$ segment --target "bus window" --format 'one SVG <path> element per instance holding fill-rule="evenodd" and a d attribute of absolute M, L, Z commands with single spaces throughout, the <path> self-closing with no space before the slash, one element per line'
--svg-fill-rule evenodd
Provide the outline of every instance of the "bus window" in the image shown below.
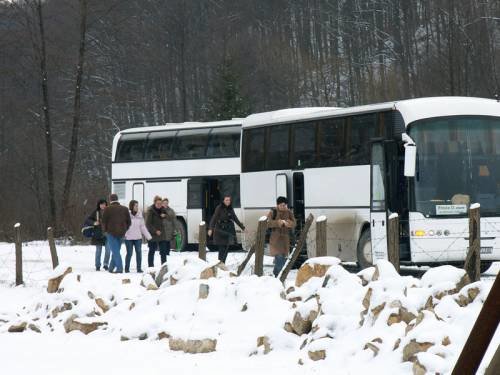
<path fill-rule="evenodd" d="M 240 180 L 239 176 L 224 176 L 219 178 L 219 183 L 220 195 L 222 199 L 226 195 L 231 196 L 232 200 L 232 205 L 235 209 L 240 207 Z"/>
<path fill-rule="evenodd" d="M 321 120 L 319 124 L 318 142 L 319 154 L 319 166 L 324 167 L 342 165 L 346 164 L 345 153 L 345 119 L 331 119 Z"/>
<path fill-rule="evenodd" d="M 174 148 L 173 154 L 176 159 L 193 159 L 204 158 L 206 154 L 206 148 L 207 144 L 208 136 L 210 129 L 190 129 L 188 130 L 180 130 L 177 135 L 174 145 L 173 150 Z"/>
<path fill-rule="evenodd" d="M 146 133 L 142 134 L 126 134 L 122 135 L 118 143 L 117 148 L 117 154 L 116 161 L 142 161 L 144 158 L 144 152 L 146 140 Z"/>
<path fill-rule="evenodd" d="M 156 132 L 150 133 L 147 144 L 146 149 L 145 156 L 145 160 L 168 160 L 172 159 L 172 147 L 174 143 L 176 131 L 167 131 L 163 132 Z"/>
<path fill-rule="evenodd" d="M 245 130 L 243 134 L 244 134 L 244 139 L 242 161 L 242 167 L 244 171 L 256 171 L 263 170 L 264 163 L 265 157 L 265 150 L 264 146 L 265 142 L 265 128 L 256 128 L 258 129 Z"/>
<path fill-rule="evenodd" d="M 203 186 L 204 182 L 203 182 L 202 178 L 195 177 L 188 180 L 188 191 L 187 208 L 192 209 L 198 209 L 202 208 L 203 204 Z"/>
<path fill-rule="evenodd" d="M 285 169 L 289 169 L 289 133 L 290 125 L 279 125 L 277 126 L 273 126 L 269 128 L 269 141 L 267 146 L 266 161 L 266 169 L 272 170 Z"/>
<path fill-rule="evenodd" d="M 348 153 L 350 159 L 350 163 L 354 165 L 363 164 L 370 164 L 370 141 L 377 136 L 377 114 L 371 114 L 351 117 L 350 135 L 350 147 Z"/>
<path fill-rule="evenodd" d="M 316 124 L 309 122 L 310 123 L 296 124 L 293 127 L 293 137 L 292 166 L 293 168 L 302 167 L 309 167 L 313 165 L 316 159 Z"/>
<path fill-rule="evenodd" d="M 222 128 L 215 128 L 211 131 L 208 142 L 207 152 L 206 157 L 238 157 L 240 152 L 240 127 L 224 127 Z"/>

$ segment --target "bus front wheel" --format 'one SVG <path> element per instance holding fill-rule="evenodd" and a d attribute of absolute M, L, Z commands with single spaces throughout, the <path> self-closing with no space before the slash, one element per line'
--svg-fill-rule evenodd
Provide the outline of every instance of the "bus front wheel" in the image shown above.
<path fill-rule="evenodd" d="M 360 269 L 364 269 L 373 265 L 372 251 L 371 238 L 370 230 L 366 230 L 362 232 L 362 233 L 358 243 L 357 250 L 357 257 L 358 265 Z"/>

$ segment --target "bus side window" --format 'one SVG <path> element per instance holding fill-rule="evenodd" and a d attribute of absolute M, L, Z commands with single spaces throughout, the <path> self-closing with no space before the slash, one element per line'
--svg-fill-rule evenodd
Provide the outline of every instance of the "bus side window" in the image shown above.
<path fill-rule="evenodd" d="M 256 171 L 263 170 L 265 157 L 265 128 L 258 128 L 254 129 L 245 130 L 243 138 L 244 139 L 242 161 L 243 159 L 243 171 Z"/>
<path fill-rule="evenodd" d="M 377 134 L 377 114 L 367 114 L 369 115 L 353 116 L 351 119 L 351 129 L 350 148 L 348 152 L 351 164 L 357 165 L 360 164 L 370 164 L 370 143 L 371 139 L 375 138 Z"/>
<path fill-rule="evenodd" d="M 345 119 L 331 119 L 321 120 L 319 124 L 318 144 L 319 150 L 319 165 L 323 167 L 332 166 L 345 165 L 346 160 L 345 159 Z"/>
<path fill-rule="evenodd" d="M 269 127 L 269 136 L 270 138 L 267 145 L 266 162 L 266 168 L 272 170 L 285 169 L 289 169 L 289 148 L 290 140 L 289 142 L 290 125 L 278 125 Z"/>
<path fill-rule="evenodd" d="M 307 167 L 313 164 L 316 158 L 316 124 L 311 122 L 293 125 L 293 144 L 292 167 Z"/>

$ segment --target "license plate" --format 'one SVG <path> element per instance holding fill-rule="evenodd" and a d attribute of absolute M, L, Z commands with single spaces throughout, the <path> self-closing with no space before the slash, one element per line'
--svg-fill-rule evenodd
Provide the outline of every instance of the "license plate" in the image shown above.
<path fill-rule="evenodd" d="M 492 254 L 493 250 L 493 247 L 481 247 L 480 252 L 480 254 Z"/>

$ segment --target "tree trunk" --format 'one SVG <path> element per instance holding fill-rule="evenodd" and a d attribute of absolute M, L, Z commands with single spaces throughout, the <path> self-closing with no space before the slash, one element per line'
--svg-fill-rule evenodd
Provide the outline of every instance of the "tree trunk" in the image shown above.
<path fill-rule="evenodd" d="M 72 134 L 70 146 L 70 151 L 63 194 L 62 207 L 63 211 L 62 218 L 69 212 L 68 207 L 73 175 L 76 159 L 78 147 L 78 137 L 80 125 L 81 109 L 81 88 L 83 72 L 83 68 L 85 53 L 85 46 L 87 15 L 88 11 L 87 6 L 87 0 L 80 0 L 80 39 L 78 60 L 76 74 L 75 94 L 74 103 Z"/>
<path fill-rule="evenodd" d="M 41 0 L 38 0 L 36 4 L 37 10 L 38 20 L 40 35 L 40 71 L 42 80 L 41 84 L 42 92 L 45 134 L 47 166 L 47 178 L 49 198 L 49 225 L 56 228 L 56 206 L 55 199 L 54 176 L 54 171 L 52 145 L 52 138 L 49 105 L 48 78 L 46 63 L 46 51 L 44 25 L 42 10 L 42 4 Z"/>

